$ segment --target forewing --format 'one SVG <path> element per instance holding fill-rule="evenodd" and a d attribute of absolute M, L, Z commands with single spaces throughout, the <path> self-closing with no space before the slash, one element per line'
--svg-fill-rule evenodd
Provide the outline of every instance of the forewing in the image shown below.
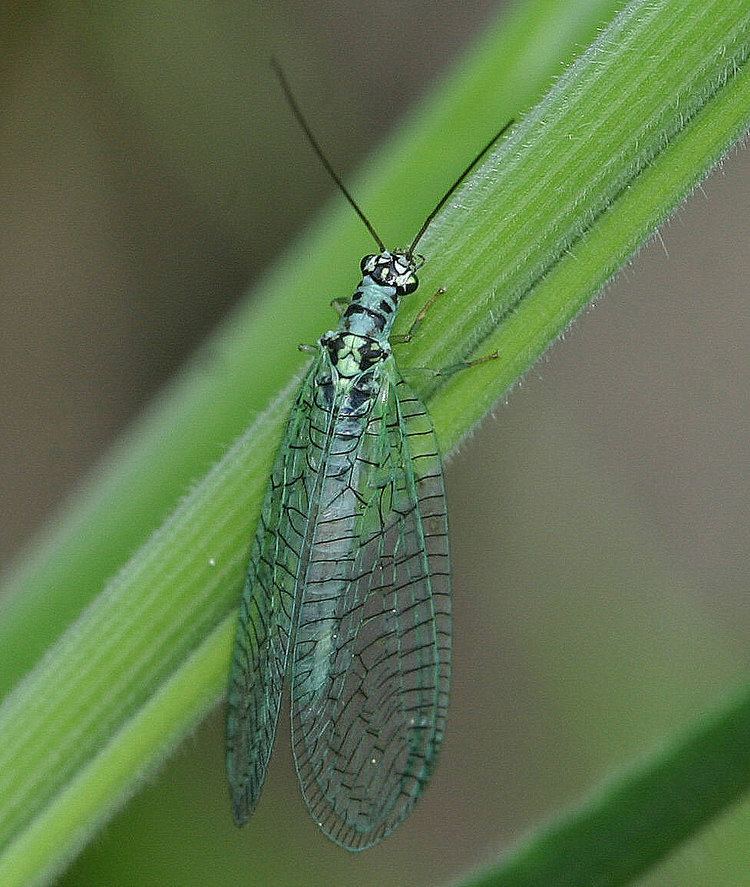
<path fill-rule="evenodd" d="M 348 538 L 325 581 L 322 566 L 315 585 L 306 584 L 301 604 L 293 667 L 292 721 L 294 753 L 303 794 L 314 819 L 328 836 L 350 850 L 363 850 L 384 838 L 407 816 L 431 775 L 444 732 L 450 677 L 451 603 L 446 509 L 440 458 L 431 421 L 423 405 L 394 372 L 388 377 L 359 438 L 349 477 L 350 494 L 338 493 L 339 514 L 346 516 L 333 536 L 336 546 Z M 326 545 L 313 547 L 310 571 L 317 556 L 324 560 Z M 348 545 L 350 562 L 342 557 Z"/>
<path fill-rule="evenodd" d="M 296 603 L 298 577 L 311 496 L 321 462 L 330 416 L 314 383 L 318 366 L 316 360 L 300 387 L 271 476 L 254 541 L 240 608 L 228 693 L 227 738 L 227 769 L 235 819 L 240 825 L 245 823 L 255 809 L 263 785 L 276 731 Z"/>

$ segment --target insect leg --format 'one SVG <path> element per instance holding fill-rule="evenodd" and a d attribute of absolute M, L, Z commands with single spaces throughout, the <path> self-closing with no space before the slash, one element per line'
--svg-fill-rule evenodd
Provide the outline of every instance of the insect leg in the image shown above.
<path fill-rule="evenodd" d="M 494 352 L 472 360 L 464 360 L 439 370 L 435 371 L 436 376 L 450 376 L 462 370 L 467 369 L 497 359 L 500 355 L 498 351 Z"/>
<path fill-rule="evenodd" d="M 320 349 L 319 346 L 303 343 L 298 344 L 298 350 L 304 353 L 315 354 L 319 353 Z"/>
<path fill-rule="evenodd" d="M 350 299 L 346 298 L 336 298 L 330 301 L 331 307 L 337 312 L 339 316 L 343 315 L 343 314 L 350 303 Z"/>
<path fill-rule="evenodd" d="M 501 355 L 496 351 L 475 359 L 469 360 L 464 360 L 441 369 L 437 369 L 426 367 L 409 367 L 407 371 L 414 372 L 419 372 L 427 374 L 433 378 L 444 377 L 449 377 L 460 371 L 497 359 Z"/>
<path fill-rule="evenodd" d="M 446 288 L 440 287 L 435 292 L 427 301 L 420 310 L 406 333 L 404 334 L 391 336 L 390 340 L 391 344 L 404 344 L 409 343 L 416 332 L 421 325 L 428 313 L 439 297 L 446 293 Z"/>

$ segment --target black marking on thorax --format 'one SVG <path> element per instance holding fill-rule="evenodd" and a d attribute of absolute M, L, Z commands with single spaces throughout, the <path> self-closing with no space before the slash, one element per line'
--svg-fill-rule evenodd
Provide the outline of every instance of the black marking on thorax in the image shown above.
<path fill-rule="evenodd" d="M 346 374 L 341 371 L 339 365 L 344 355 L 349 354 L 354 358 L 357 366 L 357 374 L 364 372 L 384 360 L 388 353 L 376 339 L 365 335 L 344 331 L 340 331 L 329 337 L 324 337 L 321 342 L 327 350 L 331 363 L 337 370 L 343 378 L 352 378 L 354 374 Z M 352 338 L 360 343 L 352 347 L 346 341 Z"/>
<path fill-rule="evenodd" d="M 381 314 L 360 304 L 352 303 L 347 308 L 344 314 L 344 318 L 348 319 L 357 314 L 364 314 L 371 318 L 375 326 L 379 332 L 383 332 L 385 325 L 385 317 Z M 389 308 L 389 312 L 393 309 Z"/>

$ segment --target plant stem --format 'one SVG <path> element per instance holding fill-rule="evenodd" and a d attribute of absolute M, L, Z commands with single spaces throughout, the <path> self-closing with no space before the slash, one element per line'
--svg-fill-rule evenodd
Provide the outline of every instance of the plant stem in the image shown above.
<path fill-rule="evenodd" d="M 302 366 L 296 343 L 313 342 L 330 323 L 329 297 L 350 292 L 360 257 L 371 246 L 350 212 L 337 196 L 319 224 L 310 230 L 198 354 L 179 379 L 160 395 L 137 423 L 125 434 L 71 504 L 56 518 L 34 547 L 4 579 L 0 591 L 0 696 L 5 694 L 167 516 L 193 481 L 204 474 Z M 353 190 L 371 215 L 389 225 L 388 233 L 407 240 L 445 186 L 501 121 L 537 102 L 563 63 L 585 46 L 622 3 L 618 0 L 522 0 L 510 16 L 504 16 L 462 64 L 381 151 Z M 313 281 L 325 281 L 319 296 Z M 289 113 L 279 99 L 279 115 Z M 268 90 L 277 89 L 269 73 Z M 461 139 L 447 137 L 446 133 L 461 133 Z"/>

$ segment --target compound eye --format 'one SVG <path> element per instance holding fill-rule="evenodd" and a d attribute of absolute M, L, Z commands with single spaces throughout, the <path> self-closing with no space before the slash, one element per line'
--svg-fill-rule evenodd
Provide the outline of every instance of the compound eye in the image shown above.
<path fill-rule="evenodd" d="M 365 256 L 361 261 L 360 266 L 361 272 L 364 274 L 369 272 L 374 269 L 374 260 L 378 257 L 372 254 L 371 254 Z"/>
<path fill-rule="evenodd" d="M 412 275 L 405 283 L 398 286 L 398 291 L 400 295 L 407 295 L 413 293 L 417 289 L 418 285 L 418 280 L 416 275 Z"/>

